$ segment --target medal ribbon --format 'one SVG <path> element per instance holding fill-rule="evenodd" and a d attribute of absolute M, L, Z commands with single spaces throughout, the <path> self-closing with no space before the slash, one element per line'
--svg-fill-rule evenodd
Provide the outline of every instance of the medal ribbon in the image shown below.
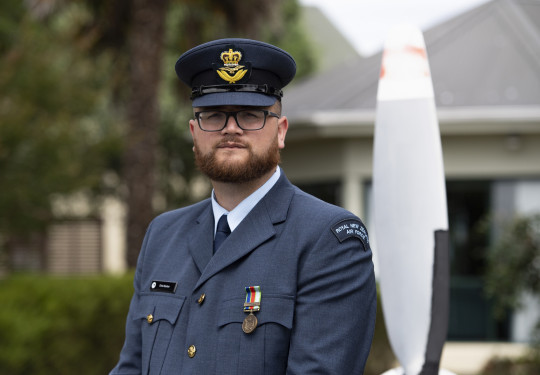
<path fill-rule="evenodd" d="M 261 286 L 248 286 L 250 287 L 245 287 L 246 291 L 246 297 L 244 305 L 244 312 L 255 312 L 260 310 L 260 305 L 262 293 L 260 287 Z"/>

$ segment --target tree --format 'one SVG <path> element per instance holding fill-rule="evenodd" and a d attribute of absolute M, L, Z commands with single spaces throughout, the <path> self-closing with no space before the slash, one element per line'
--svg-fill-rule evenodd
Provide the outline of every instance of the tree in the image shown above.
<path fill-rule="evenodd" d="M 102 69 L 106 63 L 104 59 L 92 62 L 85 58 L 80 46 L 71 44 L 69 31 L 78 13 L 43 20 L 31 13 L 18 1 L 7 1 L 0 4 L 3 21 L 0 25 L 0 106 L 0 231 L 6 247 L 33 234 L 42 234 L 47 224 L 53 218 L 51 202 L 55 195 L 68 194 L 82 189 L 89 191 L 99 189 L 103 169 L 110 167 L 109 162 L 114 159 L 119 147 L 119 138 L 111 116 L 102 116 L 107 109 L 102 100 L 106 93 L 102 89 L 107 77 L 92 74 L 94 70 Z"/>
<path fill-rule="evenodd" d="M 127 260 L 128 265 L 133 267 L 137 261 L 139 249 L 142 243 L 142 236 L 148 224 L 154 215 L 152 200 L 155 190 L 156 155 L 158 146 L 159 126 L 158 90 L 161 79 L 161 67 L 164 39 L 165 18 L 168 2 L 164 0 L 134 0 L 133 7 L 133 20 L 128 34 L 130 62 L 129 84 L 130 90 L 127 102 L 127 119 L 129 130 L 127 135 L 124 159 L 124 175 L 128 192 L 127 201 L 129 211 L 128 215 Z"/>
<path fill-rule="evenodd" d="M 500 236 L 488 254 L 486 278 L 486 288 L 488 295 L 494 299 L 496 313 L 500 316 L 504 316 L 508 310 L 521 308 L 521 299 L 524 293 L 529 293 L 540 301 L 540 214 L 531 216 L 517 217 L 503 226 Z M 537 325 L 540 329 L 540 320 Z"/>

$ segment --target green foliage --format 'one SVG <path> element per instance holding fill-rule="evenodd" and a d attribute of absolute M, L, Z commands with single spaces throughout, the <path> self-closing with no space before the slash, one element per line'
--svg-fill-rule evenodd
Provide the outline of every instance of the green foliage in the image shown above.
<path fill-rule="evenodd" d="M 0 197 L 0 231 L 9 234 L 24 234 L 42 229 L 51 217 L 51 195 L 56 194 L 65 194 L 82 189 L 94 189 L 100 185 L 102 173 L 119 152 L 120 143 L 117 129 L 111 125 L 112 116 L 104 117 L 103 112 L 107 111 L 102 89 L 106 82 L 106 77 L 94 73 L 106 63 L 105 59 L 94 61 L 88 59 L 73 45 L 65 28 L 76 21 L 77 14 L 68 15 L 62 14 L 46 23 L 39 22 L 28 13 L 21 13 L 20 5 L 10 12 L 15 18 L 4 22 L 11 27 L 0 28 L 0 40 L 9 42 L 2 45 L 4 52 L 0 57 L 0 183 L 2 190 Z M 2 1 L 2 15 L 5 6 Z"/>
<path fill-rule="evenodd" d="M 0 18 L 0 55 L 3 55 L 16 41 L 16 34 L 13 30 L 17 30 L 19 22 L 20 22 L 24 15 L 25 11 L 21 1 L 17 0 L 5 0 L 0 3 L 0 14 L 3 14 Z"/>
<path fill-rule="evenodd" d="M 2 304 L 0 311 L 0 373 L 14 375 L 70 375 L 80 373 L 87 375 L 100 375 L 108 373 L 116 363 L 123 343 L 125 322 L 132 290 L 132 274 L 119 277 L 63 278 L 36 276 L 19 276 L 0 281 L 0 300 Z"/>
<path fill-rule="evenodd" d="M 540 214 L 528 217 L 518 217 L 502 226 L 500 237 L 490 250 L 487 260 L 486 285 L 487 294 L 493 299 L 496 314 L 503 317 L 507 312 L 521 307 L 521 299 L 526 292 L 540 301 Z M 535 330 L 532 334 L 533 345 L 528 355 L 516 360 L 495 358 L 488 363 L 483 371 L 483 375 L 497 375 L 502 374 L 531 375 L 540 373 L 540 321 L 538 321 Z"/>
<path fill-rule="evenodd" d="M 315 70 L 316 67 L 314 50 L 302 26 L 301 22 L 299 22 L 301 9 L 299 2 L 296 0 L 283 0 L 281 3 L 281 11 L 279 15 L 281 22 L 275 22 L 263 24 L 261 33 L 263 40 L 279 47 L 289 52 L 295 60 L 297 65 L 297 73 L 295 79 L 292 84 Z M 284 102 L 287 100 L 285 95 Z"/>
<path fill-rule="evenodd" d="M 496 311 L 501 317 L 506 311 L 520 307 L 520 299 L 525 291 L 540 299 L 540 215 L 526 217 L 518 217 L 503 227 L 499 238 L 490 251 L 487 259 L 486 288 L 487 294 L 494 299 Z"/>

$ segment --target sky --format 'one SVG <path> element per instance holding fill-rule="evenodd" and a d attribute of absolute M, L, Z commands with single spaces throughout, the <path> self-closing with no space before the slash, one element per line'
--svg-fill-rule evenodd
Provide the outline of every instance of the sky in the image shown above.
<path fill-rule="evenodd" d="M 333 23 L 352 44 L 361 55 L 368 56 L 378 52 L 383 46 L 385 37 L 392 26 L 405 23 L 411 24 L 425 30 L 447 19 L 485 3 L 491 0 L 299 0 L 302 5 L 313 5 L 319 7 Z"/>

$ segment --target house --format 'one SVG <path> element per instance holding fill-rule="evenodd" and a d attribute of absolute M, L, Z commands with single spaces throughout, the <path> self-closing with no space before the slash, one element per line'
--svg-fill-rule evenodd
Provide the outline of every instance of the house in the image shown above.
<path fill-rule="evenodd" d="M 503 321 L 494 318 L 490 301 L 485 297 L 482 279 L 486 253 L 501 220 L 510 218 L 514 215 L 540 212 L 540 2 L 531 0 L 493 0 L 434 27 L 424 33 L 431 69 L 441 133 L 447 189 L 451 242 L 451 305 L 449 339 L 464 341 L 497 341 L 528 342 L 540 309 L 534 302 L 527 300 L 525 309 L 513 313 L 510 319 Z M 291 180 L 302 188 L 328 201 L 341 205 L 362 217 L 371 229 L 371 206 L 372 150 L 375 116 L 376 94 L 382 53 L 369 57 L 353 56 L 285 90 L 284 111 L 290 122 L 286 148 L 282 154 L 283 166 Z M 487 219 L 492 219 L 490 231 L 481 230 Z"/>

